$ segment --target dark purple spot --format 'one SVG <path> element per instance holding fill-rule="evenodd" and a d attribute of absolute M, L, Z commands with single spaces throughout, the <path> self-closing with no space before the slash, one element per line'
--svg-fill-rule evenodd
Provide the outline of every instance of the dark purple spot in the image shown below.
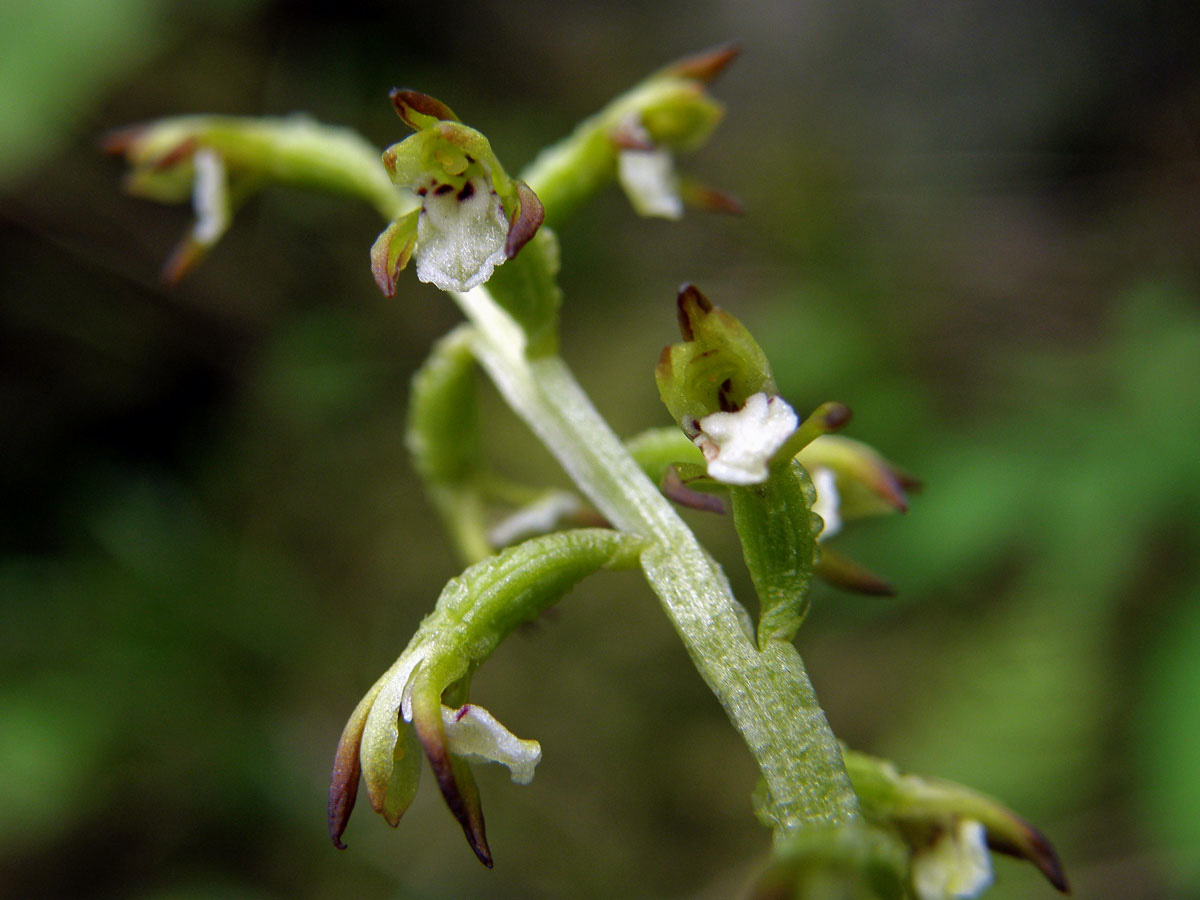
<path fill-rule="evenodd" d="M 441 184 L 436 187 L 434 191 L 435 195 L 441 196 L 452 191 L 453 187 L 450 183 Z"/>
<path fill-rule="evenodd" d="M 728 378 L 720 384 L 718 395 L 718 402 L 721 410 L 727 412 L 734 412 L 737 408 L 734 404 L 730 395 L 732 391 L 732 380 Z"/>
<path fill-rule="evenodd" d="M 473 184 L 468 180 L 457 194 L 457 200 L 461 202 L 466 200 L 473 196 L 475 189 Z"/>
<path fill-rule="evenodd" d="M 455 718 L 455 722 L 461 721 L 465 716 L 469 714 L 470 710 L 470 704 L 464 704 L 458 711 Z"/>
<path fill-rule="evenodd" d="M 418 195 L 423 197 L 427 195 L 427 188 L 421 187 L 416 192 Z"/>
<path fill-rule="evenodd" d="M 474 164 L 476 160 L 469 154 L 464 154 L 466 160 L 468 164 Z"/>

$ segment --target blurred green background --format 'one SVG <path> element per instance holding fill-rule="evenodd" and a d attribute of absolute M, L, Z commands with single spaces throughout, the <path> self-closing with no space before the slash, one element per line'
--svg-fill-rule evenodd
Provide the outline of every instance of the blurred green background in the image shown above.
<path fill-rule="evenodd" d="M 160 287 L 156 271 L 187 224 L 187 213 L 122 196 L 119 165 L 96 150 L 105 129 L 178 112 L 308 113 L 358 129 L 381 148 L 406 134 L 385 99 L 393 83 L 432 92 L 485 132 L 513 170 L 620 90 L 674 57 L 733 38 L 746 53 L 716 88 L 729 113 L 715 141 L 684 165 L 745 200 L 746 217 L 638 221 L 613 189 L 563 229 L 564 353 L 619 432 L 667 423 L 650 375 L 660 347 L 674 338 L 673 287 L 690 279 L 752 327 L 797 408 L 839 398 L 857 412 L 851 428 L 926 482 L 909 516 L 865 525 L 838 544 L 901 587 L 895 601 L 820 592 L 799 643 L 836 731 L 853 745 L 997 794 L 1043 827 L 1058 845 L 1081 898 L 1200 897 L 1200 76 L 1200 32 L 1186 2 L 663 2 L 641 12 L 600 3 L 320 3 L 10 0 L 0 10 L 0 453 L 0 897 L 720 898 L 738 893 L 768 847 L 750 812 L 753 766 L 647 590 L 630 572 L 593 578 L 537 628 L 508 642 L 477 678 L 474 695 L 521 735 L 541 739 L 546 757 L 530 788 L 511 787 L 501 771 L 479 772 L 497 869 L 479 867 L 428 780 L 397 832 L 360 809 L 341 854 L 330 848 L 323 819 L 328 765 L 343 722 L 362 693 L 397 654 L 455 566 L 402 449 L 407 382 L 431 341 L 458 321 L 449 301 L 408 277 L 394 301 L 378 296 L 365 255 L 381 225 L 367 207 L 275 189 L 249 205 L 214 254 L 178 289 Z M 489 448 L 503 472 L 537 481 L 562 476 L 485 388 Z M 752 595 L 726 521 L 691 517 L 746 599 Z M 1000 860 L 994 898 L 1052 897 L 1032 868 Z"/>

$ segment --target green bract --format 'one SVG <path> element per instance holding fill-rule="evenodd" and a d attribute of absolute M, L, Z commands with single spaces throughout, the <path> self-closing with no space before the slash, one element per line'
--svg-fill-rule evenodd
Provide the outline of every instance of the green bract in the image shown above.
<path fill-rule="evenodd" d="M 395 293 L 395 279 L 413 257 L 419 279 L 448 291 L 467 291 L 489 280 L 495 267 L 514 257 L 539 229 L 545 215 L 539 199 L 525 183 L 508 177 L 484 135 L 458 121 L 446 105 L 417 91 L 393 90 L 390 96 L 399 116 L 417 132 L 384 152 L 383 163 L 392 182 L 413 192 L 413 208 L 396 218 L 380 235 L 371 251 L 372 271 L 382 292 L 389 297 Z"/>
<path fill-rule="evenodd" d="M 491 865 L 479 800 L 467 760 L 499 761 L 510 768 L 514 782 L 527 783 L 541 754 L 536 742 L 518 740 L 482 708 L 466 702 L 472 674 L 515 627 L 534 618 L 585 576 L 601 568 L 633 567 L 645 542 L 633 536 L 603 529 L 582 529 L 535 538 L 474 565 L 446 585 L 433 612 L 423 622 L 402 655 L 360 702 L 345 728 L 336 754 L 329 800 L 329 826 L 332 839 L 338 846 L 356 797 L 360 773 L 365 781 L 372 807 L 395 826 L 415 795 L 419 773 L 419 747 L 429 760 L 442 793 L 481 862 Z"/>

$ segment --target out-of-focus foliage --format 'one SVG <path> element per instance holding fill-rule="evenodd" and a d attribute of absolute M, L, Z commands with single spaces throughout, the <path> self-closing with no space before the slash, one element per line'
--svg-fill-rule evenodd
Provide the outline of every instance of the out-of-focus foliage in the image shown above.
<path fill-rule="evenodd" d="M 327 846 L 322 805 L 334 743 L 351 706 L 398 651 L 457 566 L 417 486 L 403 447 L 408 377 L 457 316 L 442 296 L 410 279 L 390 302 L 377 296 L 366 253 L 381 224 L 366 206 L 275 190 L 254 201 L 191 280 L 168 292 L 154 280 L 187 215 L 121 196 L 118 166 L 95 152 L 104 129 L 173 113 L 283 114 L 298 109 L 357 129 L 382 148 L 403 136 L 386 97 L 394 83 L 433 92 L 482 129 L 513 169 L 634 80 L 680 54 L 735 37 L 746 51 L 716 91 L 729 110 L 721 132 L 688 169 L 742 195 L 744 219 L 690 216 L 677 225 L 635 219 L 614 191 L 562 228 L 564 353 L 619 431 L 667 424 L 652 379 L 659 348 L 675 339 L 674 286 L 691 279 L 760 336 L 784 396 L 799 409 L 837 398 L 856 410 L 850 429 L 926 482 L 909 515 L 864 526 L 840 545 L 901 588 L 896 600 L 819 593 L 799 643 L 836 731 L 852 745 L 993 793 L 1031 818 L 1057 843 L 1078 896 L 1168 898 L 1200 891 L 1196 854 L 1200 542 L 1200 195 L 1200 38 L 1184 4 L 903 4 L 667 3 L 621 14 L 604 5 L 539 2 L 403 9 L 394 4 L 141 3 L 8 3 L 0 14 L 0 179 L 0 509 L 0 897 L 727 897 L 742 888 L 767 845 L 750 812 L 751 764 L 648 592 L 632 573 L 603 573 L 491 659 L 483 704 L 543 747 L 545 758 L 529 788 L 488 790 L 506 776 L 481 770 L 496 871 L 463 864 L 457 831 L 430 792 L 419 796 L 398 832 L 352 824 L 342 855 Z M 486 391 L 480 412 L 496 468 L 529 481 L 562 477 Z M 691 515 L 748 602 L 752 594 L 729 522 Z M 1036 872 L 999 861 L 993 898 L 1041 897 Z"/>

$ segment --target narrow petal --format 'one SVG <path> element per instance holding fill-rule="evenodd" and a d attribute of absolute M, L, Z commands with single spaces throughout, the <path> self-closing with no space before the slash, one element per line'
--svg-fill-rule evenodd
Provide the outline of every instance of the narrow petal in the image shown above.
<path fill-rule="evenodd" d="M 663 493 L 667 498 L 684 507 L 711 512 L 722 515 L 727 512 L 725 501 L 715 494 L 701 492 L 687 486 L 682 479 L 676 466 L 672 465 L 665 469 L 660 486 Z"/>
<path fill-rule="evenodd" d="M 414 212 L 391 223 L 378 237 L 370 249 L 371 270 L 377 285 L 385 297 L 394 297 L 398 275 L 407 266 L 416 243 L 416 226 L 418 212 Z"/>
<path fill-rule="evenodd" d="M 545 217 L 545 210 L 536 194 L 523 180 L 513 180 L 519 202 L 510 220 L 505 246 L 505 256 L 510 259 L 516 256 L 522 247 L 531 240 L 544 221 Z"/>

